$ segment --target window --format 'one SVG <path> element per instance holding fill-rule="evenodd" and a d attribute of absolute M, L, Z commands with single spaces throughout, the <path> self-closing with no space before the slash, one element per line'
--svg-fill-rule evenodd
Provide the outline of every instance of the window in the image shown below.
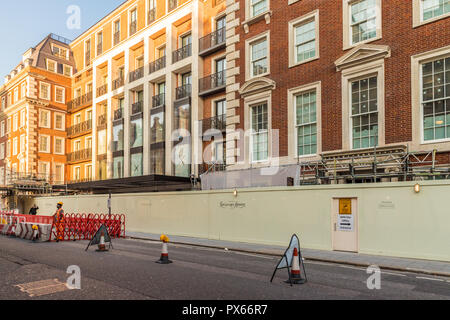
<path fill-rule="evenodd" d="M 181 47 L 185 47 L 191 45 L 192 43 L 192 35 L 190 34 L 188 34 L 181 37 Z"/>
<path fill-rule="evenodd" d="M 13 156 L 14 156 L 18 154 L 18 139 L 16 136 L 13 140 L 13 154 L 12 152 Z"/>
<path fill-rule="evenodd" d="M 55 101 L 59 103 L 65 103 L 65 89 L 61 87 L 55 87 Z"/>
<path fill-rule="evenodd" d="M 131 176 L 134 177 L 138 176 L 142 176 L 143 172 L 143 154 L 141 153 L 137 153 L 135 154 L 131 154 Z"/>
<path fill-rule="evenodd" d="M 140 119 L 132 120 L 131 122 L 131 126 L 130 131 L 131 129 L 130 136 L 130 147 L 133 148 L 138 147 L 142 147 L 143 145 L 143 135 L 142 118 L 138 118 Z"/>
<path fill-rule="evenodd" d="M 40 135 L 39 138 L 39 152 L 46 153 L 50 153 L 50 137 L 45 135 Z"/>
<path fill-rule="evenodd" d="M 72 76 L 72 67 L 67 65 L 64 65 L 63 70 L 64 75 L 70 77 Z"/>
<path fill-rule="evenodd" d="M 373 147 L 378 145 L 378 99 L 377 76 L 351 82 L 351 112 L 353 149 L 368 148 Z"/>
<path fill-rule="evenodd" d="M 91 181 L 93 177 L 92 165 L 86 165 L 85 170 L 85 174 L 86 174 L 85 176 L 87 180 Z"/>
<path fill-rule="evenodd" d="M 350 4 L 350 10 L 351 20 L 350 24 L 351 34 L 351 43 L 354 44 L 370 39 L 377 37 L 377 19 L 376 0 L 362 0 Z"/>
<path fill-rule="evenodd" d="M 124 127 L 123 123 L 113 127 L 113 146 L 112 151 L 115 152 L 124 150 Z"/>
<path fill-rule="evenodd" d="M 64 153 L 64 138 L 59 137 L 55 137 L 55 142 L 54 153 L 56 154 L 63 155 Z"/>
<path fill-rule="evenodd" d="M 80 181 L 81 179 L 81 168 L 79 167 L 74 167 L 74 175 L 73 177 L 74 181 Z"/>
<path fill-rule="evenodd" d="M 64 164 L 59 163 L 55 163 L 55 164 L 54 183 L 61 184 L 65 183 L 64 182 Z"/>
<path fill-rule="evenodd" d="M 4 95 L 1 100 L 1 105 L 2 111 L 5 109 L 7 105 L 6 101 L 6 97 Z"/>
<path fill-rule="evenodd" d="M 51 72 L 56 72 L 57 67 L 57 63 L 55 61 L 47 59 L 47 70 Z"/>
<path fill-rule="evenodd" d="M 51 111 L 47 110 L 40 109 L 39 116 L 39 126 L 45 128 L 50 128 L 50 112 Z"/>
<path fill-rule="evenodd" d="M 19 99 L 19 89 L 17 86 L 14 90 L 14 103 L 17 103 Z"/>
<path fill-rule="evenodd" d="M 11 154 L 11 143 L 9 139 L 6 144 L 6 155 L 8 158 Z"/>
<path fill-rule="evenodd" d="M 445 59 L 439 59 L 422 64 L 422 93 L 423 125 L 423 140 L 428 141 L 446 139 L 450 138 L 450 57 Z"/>
<path fill-rule="evenodd" d="M 18 120 L 19 116 L 17 112 L 15 115 L 14 113 L 13 120 L 13 132 L 17 131 L 18 129 Z"/>
<path fill-rule="evenodd" d="M 85 45 L 85 67 L 88 67 L 90 65 L 91 55 L 91 44 L 90 40 L 86 40 Z"/>
<path fill-rule="evenodd" d="M 97 154 L 99 155 L 103 155 L 107 153 L 107 143 L 106 130 L 103 130 L 98 132 L 98 139 Z"/>
<path fill-rule="evenodd" d="M 55 114 L 55 129 L 60 130 L 65 130 L 65 126 L 64 119 L 65 118 L 64 114 L 56 113 Z"/>
<path fill-rule="evenodd" d="M 26 119 L 26 109 L 22 109 L 20 112 L 20 128 L 25 127 Z"/>
<path fill-rule="evenodd" d="M 0 128 L 1 137 L 4 137 L 6 132 L 6 123 L 4 119 L 1 123 L 1 130 Z"/>
<path fill-rule="evenodd" d="M 26 97 L 26 83 L 23 83 L 21 86 L 21 97 L 24 98 Z"/>
<path fill-rule="evenodd" d="M 316 96 L 316 92 L 312 91 L 295 96 L 296 102 L 296 117 L 297 155 L 300 156 L 316 154 L 317 152 L 317 119 Z"/>
<path fill-rule="evenodd" d="M 130 27 L 129 32 L 130 36 L 135 34 L 137 30 L 137 9 L 133 9 L 130 13 Z"/>
<path fill-rule="evenodd" d="M 114 157 L 113 162 L 113 179 L 119 179 L 124 177 L 124 157 L 122 156 L 118 157 Z"/>
<path fill-rule="evenodd" d="M 289 65 L 290 67 L 315 59 L 319 57 L 319 10 L 314 11 L 294 20 L 289 22 Z"/>
<path fill-rule="evenodd" d="M 6 129 L 7 133 L 10 133 L 11 127 L 11 120 L 10 116 L 7 120 L 7 124 Z"/>
<path fill-rule="evenodd" d="M 253 17 L 258 16 L 258 15 L 263 13 L 268 10 L 268 0 L 249 0 L 251 1 L 250 6 L 251 17 Z"/>
<path fill-rule="evenodd" d="M 39 162 L 38 167 L 39 174 L 41 178 L 46 179 L 48 180 L 50 175 L 50 164 L 47 162 Z"/>
<path fill-rule="evenodd" d="M 100 31 L 97 35 L 97 55 L 101 55 L 103 52 L 103 33 L 101 32 Z"/>
<path fill-rule="evenodd" d="M 422 8 L 422 20 L 424 21 L 450 13 L 450 0 L 421 0 Z"/>
<path fill-rule="evenodd" d="M 114 31 L 113 32 L 113 41 L 114 45 L 117 45 L 120 41 L 121 37 L 120 36 L 121 28 L 120 19 L 119 19 L 114 22 L 113 27 Z"/>
<path fill-rule="evenodd" d="M 79 140 L 75 141 L 74 140 L 74 145 L 73 150 L 74 152 L 82 150 L 81 149 L 81 141 Z"/>
<path fill-rule="evenodd" d="M 0 160 L 3 160 L 5 157 L 5 143 L 1 143 L 0 146 Z"/>
<path fill-rule="evenodd" d="M 20 136 L 20 153 L 24 153 L 26 150 L 26 135 L 24 134 Z"/>
<path fill-rule="evenodd" d="M 267 103 L 264 103 L 251 107 L 251 127 L 252 131 L 251 138 L 251 158 L 252 162 L 257 162 L 264 161 L 268 159 L 268 108 Z"/>
<path fill-rule="evenodd" d="M 268 42 L 266 36 L 262 39 L 258 40 L 255 42 L 250 44 L 250 77 L 254 77 L 263 75 L 268 73 L 268 50 L 267 46 Z"/>
<path fill-rule="evenodd" d="M 63 48 L 53 45 L 53 54 L 58 57 L 64 59 L 68 60 L 69 56 L 68 54 L 68 50 L 64 48 Z"/>
<path fill-rule="evenodd" d="M 40 97 L 41 99 L 50 100 L 50 84 L 45 83 L 41 82 L 40 85 Z"/>

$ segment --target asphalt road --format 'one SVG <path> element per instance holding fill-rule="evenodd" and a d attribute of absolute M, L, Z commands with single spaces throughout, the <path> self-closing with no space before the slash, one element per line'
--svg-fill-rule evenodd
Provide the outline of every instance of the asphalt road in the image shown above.
<path fill-rule="evenodd" d="M 0 236 L 0 300 L 90 300 L 94 299 L 107 300 L 125 299 L 142 300 L 250 300 L 360 299 L 439 299 L 450 300 L 450 279 L 411 273 L 391 272 L 381 272 L 381 290 L 369 290 L 366 283 L 369 276 L 363 268 L 306 261 L 308 284 L 291 287 L 284 282 L 288 278 L 285 270 L 279 271 L 273 283 L 269 282 L 278 258 L 268 256 L 247 254 L 221 250 L 180 245 L 169 245 L 169 257 L 174 263 L 170 265 L 159 265 L 154 262 L 160 258 L 161 243 L 126 239 L 113 241 L 114 250 L 106 253 L 98 253 L 93 246 L 86 252 L 87 241 L 56 243 L 32 243 L 28 241 Z M 33 297 L 16 286 L 43 280 L 57 279 L 64 284 L 70 275 L 65 272 L 70 265 L 79 265 L 81 272 L 81 290 L 69 290 Z M 52 292 L 52 286 L 47 291 Z"/>

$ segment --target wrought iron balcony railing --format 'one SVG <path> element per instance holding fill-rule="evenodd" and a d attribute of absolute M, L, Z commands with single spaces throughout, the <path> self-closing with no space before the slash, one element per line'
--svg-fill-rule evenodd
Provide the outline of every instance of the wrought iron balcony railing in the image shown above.
<path fill-rule="evenodd" d="M 83 134 L 89 132 L 92 128 L 92 120 L 90 119 L 86 121 L 85 121 L 70 127 L 67 130 L 67 134 L 69 138 L 78 135 Z"/>
<path fill-rule="evenodd" d="M 155 108 L 166 105 L 165 104 L 165 95 L 164 93 L 157 95 L 156 95 L 152 97 L 152 107 Z"/>
<path fill-rule="evenodd" d="M 121 108 L 117 109 L 114 112 L 114 121 L 119 120 L 123 118 L 123 109 Z"/>
<path fill-rule="evenodd" d="M 76 151 L 68 154 L 67 157 L 67 161 L 70 162 L 75 162 L 80 161 L 91 160 L 92 158 L 92 149 L 84 149 L 82 150 Z"/>
<path fill-rule="evenodd" d="M 208 93 L 213 93 L 217 91 L 218 89 L 225 88 L 226 82 L 225 70 L 217 73 L 208 76 L 199 80 L 199 91 L 200 95 Z"/>
<path fill-rule="evenodd" d="M 175 63 L 184 59 L 192 55 L 192 44 L 189 44 L 173 52 L 173 63 Z"/>
<path fill-rule="evenodd" d="M 143 101 L 139 101 L 133 104 L 132 105 L 132 115 L 139 114 L 137 113 L 142 113 L 143 111 Z"/>
<path fill-rule="evenodd" d="M 148 10 L 148 24 L 149 24 L 153 23 L 156 19 L 156 8 L 155 8 Z"/>
<path fill-rule="evenodd" d="M 154 61 L 149 64 L 149 72 L 150 74 L 162 69 L 166 67 L 166 56 L 164 56 Z"/>
<path fill-rule="evenodd" d="M 98 130 L 102 130 L 102 129 L 106 128 L 107 124 L 107 118 L 106 114 L 101 114 L 103 115 L 98 116 L 97 120 L 97 124 Z"/>
<path fill-rule="evenodd" d="M 226 28 L 221 28 L 199 39 L 199 47 L 200 55 L 214 52 L 214 51 L 219 49 L 226 44 Z"/>
<path fill-rule="evenodd" d="M 218 130 L 222 132 L 226 131 L 226 115 L 224 114 L 222 115 L 216 116 L 211 118 L 205 119 L 202 120 L 202 126 L 203 134 L 207 133 L 208 130 Z"/>
<path fill-rule="evenodd" d="M 176 88 L 176 100 L 179 100 L 188 97 L 192 96 L 191 95 L 192 88 L 190 84 L 187 84 L 180 87 Z"/>
<path fill-rule="evenodd" d="M 130 72 L 129 77 L 130 80 L 129 81 L 130 83 L 137 80 L 142 78 L 144 75 L 144 67 L 141 67 L 135 70 Z"/>
<path fill-rule="evenodd" d="M 69 112 L 79 107 L 84 106 L 91 103 L 93 99 L 93 95 L 92 92 L 91 92 L 86 93 L 86 94 L 76 98 L 71 101 L 67 104 L 68 110 Z"/>
<path fill-rule="evenodd" d="M 113 80 L 112 86 L 113 88 L 113 90 L 115 90 L 123 86 L 124 86 L 124 79 L 123 77 L 119 77 L 118 79 Z"/>
<path fill-rule="evenodd" d="M 104 85 L 103 85 L 97 88 L 97 97 L 98 97 L 102 96 L 106 94 L 108 90 L 108 85 L 106 84 Z"/>

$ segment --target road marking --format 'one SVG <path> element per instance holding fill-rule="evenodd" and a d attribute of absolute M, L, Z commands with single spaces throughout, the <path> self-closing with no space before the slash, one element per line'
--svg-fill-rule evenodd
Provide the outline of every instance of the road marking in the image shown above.
<path fill-rule="evenodd" d="M 392 275 L 404 277 L 408 277 L 406 275 L 398 273 L 393 273 L 389 272 L 381 271 L 382 274 Z"/>
<path fill-rule="evenodd" d="M 275 258 L 273 257 L 269 257 L 260 255 L 252 254 L 247 253 L 239 252 L 234 251 L 235 254 L 254 257 L 265 259 L 271 260 L 275 260 Z"/>
<path fill-rule="evenodd" d="M 445 282 L 443 281 L 445 280 L 436 278 L 422 277 L 415 277 L 418 279 L 429 280 L 434 281 Z"/>

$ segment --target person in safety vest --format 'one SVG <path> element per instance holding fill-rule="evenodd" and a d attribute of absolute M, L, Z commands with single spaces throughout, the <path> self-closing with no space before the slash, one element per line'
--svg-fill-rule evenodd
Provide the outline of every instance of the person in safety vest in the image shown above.
<path fill-rule="evenodd" d="M 56 241 L 58 242 L 61 240 L 63 240 L 64 228 L 65 228 L 64 223 L 64 211 L 62 208 L 63 204 L 62 202 L 58 202 L 57 205 L 57 210 L 53 217 L 54 218 L 55 226 L 57 230 L 57 237 Z"/>

